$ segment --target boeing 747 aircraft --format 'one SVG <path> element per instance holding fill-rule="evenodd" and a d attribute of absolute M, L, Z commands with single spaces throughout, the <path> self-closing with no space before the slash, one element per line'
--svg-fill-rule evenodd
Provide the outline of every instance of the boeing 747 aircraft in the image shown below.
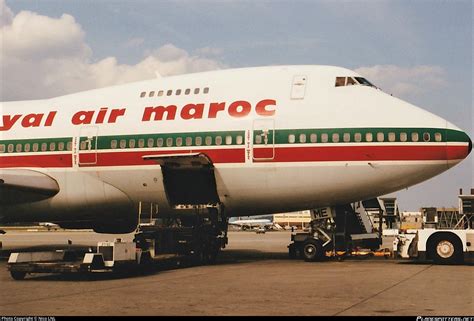
<path fill-rule="evenodd" d="M 98 232 L 123 233 L 136 229 L 138 205 L 145 202 L 156 204 L 159 215 L 172 216 L 190 209 L 200 210 L 219 207 L 226 217 L 295 211 L 341 204 L 372 198 L 418 184 L 447 170 L 466 158 L 472 148 L 472 142 L 466 133 L 444 119 L 385 93 L 354 71 L 333 66 L 274 66 L 225 70 L 166 77 L 94 90 L 44 100 L 1 102 L 0 147 L 0 223 L 50 221 L 66 228 L 91 228 Z"/>

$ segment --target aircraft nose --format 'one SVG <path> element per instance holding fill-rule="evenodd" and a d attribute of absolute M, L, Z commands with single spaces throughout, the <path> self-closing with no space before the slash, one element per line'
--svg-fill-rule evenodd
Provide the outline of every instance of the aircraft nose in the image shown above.
<path fill-rule="evenodd" d="M 468 137 L 469 141 L 468 146 L 468 151 L 467 155 L 469 155 L 472 150 L 472 141 L 470 137 Z"/>
<path fill-rule="evenodd" d="M 467 133 L 463 131 L 458 128 L 448 128 L 448 136 L 447 143 L 448 141 L 447 150 L 447 158 L 451 166 L 456 164 L 468 157 L 472 150 L 473 146 L 471 138 L 469 137 Z"/>

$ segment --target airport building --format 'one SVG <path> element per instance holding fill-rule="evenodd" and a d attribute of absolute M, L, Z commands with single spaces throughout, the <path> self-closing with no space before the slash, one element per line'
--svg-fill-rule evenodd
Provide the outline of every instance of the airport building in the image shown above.
<path fill-rule="evenodd" d="M 404 211 L 405 212 L 401 212 L 401 217 L 400 228 L 401 230 L 416 229 L 421 229 L 423 226 L 423 216 L 421 211 L 416 212 Z"/>

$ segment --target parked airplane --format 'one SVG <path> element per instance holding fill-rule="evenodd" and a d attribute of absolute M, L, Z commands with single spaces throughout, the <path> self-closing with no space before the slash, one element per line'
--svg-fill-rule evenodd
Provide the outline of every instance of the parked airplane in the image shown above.
<path fill-rule="evenodd" d="M 48 222 L 41 222 L 37 224 L 40 226 L 46 227 L 48 230 L 52 229 L 56 229 L 60 227 L 59 225 L 54 223 Z"/>
<path fill-rule="evenodd" d="M 0 223 L 42 221 L 54 222 L 65 228 L 92 228 L 97 232 L 120 233 L 133 231 L 137 224 L 137 209 L 141 201 L 157 204 L 159 215 L 173 215 L 185 208 L 220 207 L 228 218 L 244 212 L 250 215 L 293 211 L 348 203 L 389 193 L 417 184 L 443 172 L 466 158 L 473 146 L 467 134 L 446 120 L 383 92 L 354 71 L 333 66 L 273 66 L 216 71 L 167 77 L 77 93 L 50 99 L 1 103 L 2 122 L 0 129 Z"/>
<path fill-rule="evenodd" d="M 254 228 L 259 227 L 263 227 L 267 229 L 269 229 L 273 226 L 273 222 L 269 219 L 253 219 L 239 220 L 241 219 L 233 221 L 229 221 L 228 225 L 234 225 L 239 227 L 243 230 L 251 229 Z"/>

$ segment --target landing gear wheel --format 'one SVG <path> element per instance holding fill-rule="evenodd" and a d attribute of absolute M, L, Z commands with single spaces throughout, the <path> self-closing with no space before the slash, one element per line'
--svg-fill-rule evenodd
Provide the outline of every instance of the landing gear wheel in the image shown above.
<path fill-rule="evenodd" d="M 11 277 L 15 280 L 23 280 L 25 278 L 26 274 L 26 272 L 18 271 L 10 271 Z"/>
<path fill-rule="evenodd" d="M 436 264 L 456 264 L 462 262 L 462 245 L 458 239 L 455 236 L 447 234 L 442 234 L 438 235 L 435 235 L 433 239 L 430 243 L 429 252 L 430 250 L 430 256 Z"/>
<path fill-rule="evenodd" d="M 324 255 L 322 242 L 320 240 L 312 239 L 306 241 L 303 247 L 303 256 L 306 262 L 307 261 L 317 261 L 322 259 Z"/>

